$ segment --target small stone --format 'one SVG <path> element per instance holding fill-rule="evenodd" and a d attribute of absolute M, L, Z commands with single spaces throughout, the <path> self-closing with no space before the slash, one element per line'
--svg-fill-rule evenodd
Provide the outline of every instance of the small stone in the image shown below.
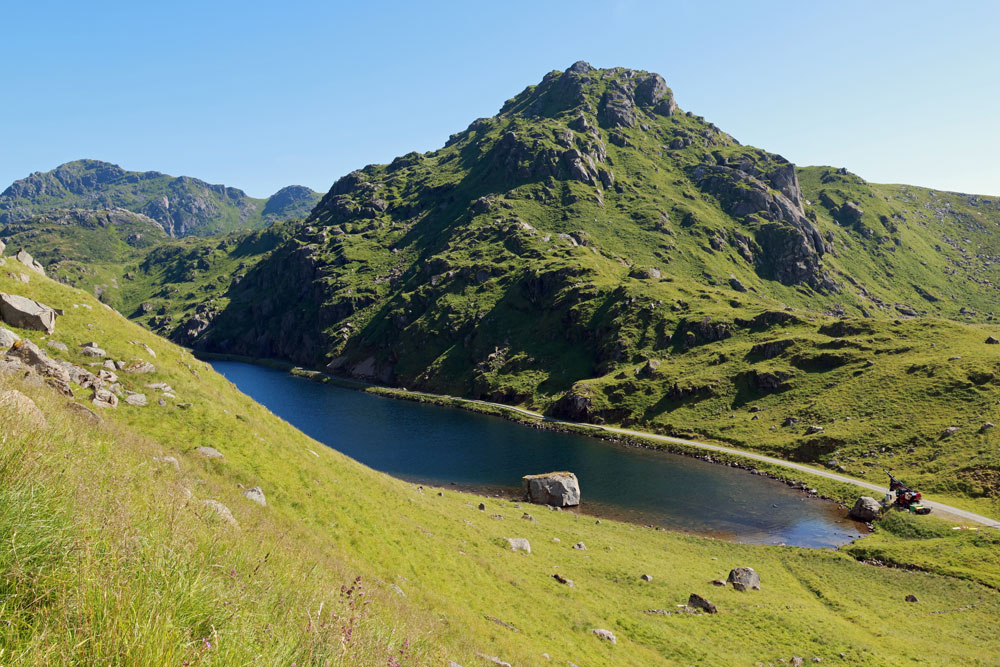
<path fill-rule="evenodd" d="M 918 600 L 916 596 L 912 594 L 910 594 L 905 597 L 905 601 L 908 602 L 914 603 L 918 602 Z"/>
<path fill-rule="evenodd" d="M 154 462 L 172 466 L 179 472 L 180 470 L 179 461 L 175 457 L 171 456 L 163 456 L 161 457 L 153 457 Z"/>
<path fill-rule="evenodd" d="M 650 582 L 654 579 L 652 576 L 648 574 L 644 574 L 640 577 L 643 581 Z"/>
<path fill-rule="evenodd" d="M 716 586 L 723 587 L 727 585 L 728 584 L 724 581 L 720 579 L 715 579 L 710 582 L 711 584 Z"/>
<path fill-rule="evenodd" d="M 996 426 L 991 422 L 986 422 L 980 427 L 979 431 L 980 433 L 984 433 L 994 428 Z"/>
<path fill-rule="evenodd" d="M 243 495 L 250 500 L 262 506 L 266 506 L 266 498 L 260 486 L 253 487 L 243 492 Z"/>
<path fill-rule="evenodd" d="M 107 356 L 106 351 L 92 343 L 88 343 L 81 347 L 80 353 L 85 356 L 94 357 L 103 357 Z"/>
<path fill-rule="evenodd" d="M 530 554 L 531 550 L 529 541 L 525 538 L 505 538 L 511 550 L 516 551 L 523 551 Z"/>
<path fill-rule="evenodd" d="M 614 634 L 610 631 L 606 629 L 593 629 L 591 632 L 596 636 L 601 639 L 608 641 L 612 644 L 616 644 L 616 638 Z"/>
<path fill-rule="evenodd" d="M 126 395 L 125 402 L 130 405 L 138 407 L 145 407 L 147 404 L 147 400 L 145 395 L 141 394 L 133 394 Z"/>
<path fill-rule="evenodd" d="M 524 512 L 521 518 L 524 520 L 527 520 L 532 522 L 536 522 L 536 519 L 529 514 Z"/>
<path fill-rule="evenodd" d="M 210 499 L 202 500 L 202 504 L 213 512 L 219 518 L 234 527 L 238 528 L 239 526 L 228 507 L 217 501 Z"/>
<path fill-rule="evenodd" d="M 477 508 L 481 511 L 485 511 L 486 508 L 484 503 L 480 503 Z"/>
<path fill-rule="evenodd" d="M 586 550 L 586 546 L 583 542 L 579 542 L 575 544 L 572 548 L 578 550 Z"/>
<path fill-rule="evenodd" d="M 866 496 L 860 496 L 849 513 L 851 517 L 860 521 L 868 522 L 876 519 L 880 516 L 882 508 L 881 504 L 874 498 Z"/>
<path fill-rule="evenodd" d="M 224 458 L 224 456 L 221 452 L 214 448 L 206 446 L 198 446 L 195 451 L 205 458 Z"/>
<path fill-rule="evenodd" d="M 717 606 L 699 595 L 692 593 L 689 597 L 687 604 L 690 607 L 697 609 L 701 609 L 711 614 L 717 613 L 718 611 Z"/>
<path fill-rule="evenodd" d="M 803 658 L 797 656 L 793 656 L 790 663 L 793 667 L 802 667 L 804 663 Z"/>
<path fill-rule="evenodd" d="M 986 344 L 1000 344 L 1000 340 L 993 336 L 989 336 L 985 341 Z"/>
<path fill-rule="evenodd" d="M 58 341 L 53 340 L 49 340 L 46 345 L 51 348 L 63 352 L 67 352 L 68 348 L 65 344 Z"/>
<path fill-rule="evenodd" d="M 760 590 L 760 576 L 752 568 L 746 567 L 736 567 L 730 571 L 727 581 L 729 583 L 733 583 L 735 589 L 737 583 L 744 587 L 736 590 L 745 590 L 749 589 Z"/>
<path fill-rule="evenodd" d="M 822 432 L 825 429 L 821 426 L 815 425 L 810 425 L 806 430 L 806 435 L 810 435 Z"/>
<path fill-rule="evenodd" d="M 941 437 L 949 437 L 953 435 L 959 431 L 959 427 L 954 426 L 950 426 L 943 430 Z"/>
<path fill-rule="evenodd" d="M 560 573 L 556 573 L 551 576 L 559 583 L 564 584 L 570 587 L 574 587 L 573 581 L 564 577 Z"/>

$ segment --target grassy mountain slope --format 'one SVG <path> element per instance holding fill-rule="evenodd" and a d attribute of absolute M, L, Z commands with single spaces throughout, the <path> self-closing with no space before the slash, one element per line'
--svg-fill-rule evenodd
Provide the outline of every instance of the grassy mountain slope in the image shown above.
<path fill-rule="evenodd" d="M 257 357 L 277 357 L 344 375 L 414 388 L 514 403 L 579 420 L 626 424 L 668 433 L 693 433 L 800 460 L 824 462 L 860 475 L 886 464 L 933 491 L 971 497 L 988 510 L 1000 491 L 1000 456 L 992 431 L 979 429 L 997 416 L 999 349 L 983 342 L 998 331 L 992 323 L 992 256 L 1000 254 L 992 227 L 1000 222 L 999 201 L 901 186 L 873 186 L 842 170 L 792 167 L 784 158 L 741 144 L 703 119 L 677 109 L 671 92 L 657 75 L 620 69 L 596 70 L 579 63 L 565 72 L 554 72 L 506 103 L 496 117 L 477 120 L 436 152 L 409 155 L 347 175 L 334 185 L 308 219 L 229 287 L 199 333 L 182 339 L 204 349 Z"/>
<path fill-rule="evenodd" d="M 1000 607 L 996 586 L 996 541 L 991 535 L 939 529 L 932 521 L 888 523 L 873 545 L 901 560 L 921 558 L 923 567 L 970 578 L 867 566 L 838 551 L 738 545 L 557 512 L 408 484 L 372 471 L 316 443 L 247 398 L 189 353 L 128 321 L 87 294 L 37 275 L 21 284 L 0 271 L 0 291 L 21 294 L 63 310 L 52 338 L 68 345 L 65 353 L 49 348 L 40 332 L 15 330 L 60 357 L 82 365 L 93 360 L 76 352 L 84 341 L 97 341 L 113 359 L 151 361 L 156 371 L 147 375 L 119 374 L 125 389 L 147 393 L 150 405 L 103 411 L 100 424 L 72 405 L 89 406 L 90 392 L 73 386 L 74 398 L 65 397 L 31 375 L 0 375 L 0 388 L 25 391 L 44 412 L 45 426 L 27 421 L 27 410 L 0 409 L 0 610 L 0 655 L 11 664 L 326 664 L 489 664 L 475 654 L 496 655 L 514 664 L 567 663 L 599 665 L 774 663 L 798 655 L 834 664 L 988 663 L 1000 648 L 992 626 Z M 742 594 L 708 584 L 736 565 L 752 566 L 763 576 L 763 591 Z M 674 611 L 694 591 L 720 605 L 717 615 L 664 615 L 646 610 Z M 220 501 L 231 510 L 239 529 L 217 518 L 203 499 Z M 268 500 L 264 508 L 243 497 L 241 487 L 261 486 Z M 509 551 L 505 537 L 528 537 L 531 554 Z M 197 455 L 195 446 L 215 446 L 225 457 L 211 460 Z M 610 628 L 618 638 L 615 646 L 592 635 L 592 628 Z M 919 549 L 923 540 L 945 540 L 948 551 Z M 957 571 L 962 560 L 979 564 L 973 577 Z M 156 381 L 170 384 L 172 397 L 145 386 Z M 555 572 L 575 581 L 573 588 L 553 580 Z M 352 584 L 359 575 L 367 605 Z M 175 456 L 178 468 L 152 457 Z M 527 509 L 538 521 L 520 519 Z"/>
<path fill-rule="evenodd" d="M 273 222 L 307 214 L 319 198 L 319 194 L 302 186 L 287 186 L 267 199 L 250 198 L 240 189 L 211 184 L 189 177 L 173 177 L 157 172 L 131 172 L 112 164 L 95 160 L 78 160 L 64 164 L 49 172 L 38 172 L 15 182 L 0 194 L 0 224 L 15 224 L 56 209 L 101 209 L 122 208 L 148 216 L 159 222 L 170 236 L 207 235 L 263 227 Z"/>

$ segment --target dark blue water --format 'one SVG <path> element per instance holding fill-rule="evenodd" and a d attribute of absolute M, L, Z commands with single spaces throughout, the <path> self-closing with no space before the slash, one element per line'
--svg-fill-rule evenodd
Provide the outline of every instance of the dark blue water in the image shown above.
<path fill-rule="evenodd" d="M 683 456 L 615 445 L 583 436 L 528 428 L 505 420 L 456 409 L 386 398 L 299 378 L 282 371 L 236 362 L 212 362 L 213 367 L 242 391 L 308 435 L 373 468 L 401 478 L 427 483 L 496 491 L 519 489 L 522 475 L 561 470 L 573 471 L 580 480 L 583 512 L 750 543 L 827 547 L 845 544 L 864 530 L 834 504 L 814 499 L 779 482 L 743 471 Z"/>

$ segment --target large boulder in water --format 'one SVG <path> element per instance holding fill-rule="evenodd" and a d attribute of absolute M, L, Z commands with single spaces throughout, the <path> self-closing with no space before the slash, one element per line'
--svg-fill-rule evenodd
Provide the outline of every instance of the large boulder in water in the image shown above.
<path fill-rule="evenodd" d="M 544 474 L 523 476 L 522 481 L 523 489 L 528 500 L 533 503 L 550 505 L 560 507 L 580 505 L 580 488 L 576 475 L 570 472 L 553 472 Z"/>
<path fill-rule="evenodd" d="M 0 293 L 0 319 L 15 327 L 44 331 L 48 334 L 53 334 L 57 314 L 55 310 L 45 305 L 18 295 Z"/>
<path fill-rule="evenodd" d="M 874 498 L 865 496 L 861 496 L 857 500 L 850 512 L 851 517 L 858 520 L 867 522 L 877 519 L 880 515 L 882 507 L 880 503 Z"/>

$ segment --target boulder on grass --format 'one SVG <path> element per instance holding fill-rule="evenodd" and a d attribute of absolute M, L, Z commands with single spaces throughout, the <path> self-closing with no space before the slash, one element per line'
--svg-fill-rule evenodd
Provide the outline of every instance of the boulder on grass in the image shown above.
<path fill-rule="evenodd" d="M 16 390 L 0 391 L 0 412 L 9 412 L 36 428 L 47 428 L 48 424 L 44 414 L 37 406 L 32 399 L 21 392 Z"/>
<path fill-rule="evenodd" d="M 14 327 L 44 331 L 51 335 L 54 331 L 57 313 L 53 308 L 19 295 L 0 293 L 0 319 Z"/>
<path fill-rule="evenodd" d="M 580 504 L 580 488 L 576 475 L 570 472 L 553 472 L 544 474 L 523 476 L 522 481 L 523 490 L 528 501 L 538 504 L 545 504 L 558 507 L 575 506 Z"/>
<path fill-rule="evenodd" d="M 850 512 L 851 517 L 860 521 L 869 522 L 879 518 L 882 509 L 881 505 L 876 499 L 866 496 L 861 496 L 856 501 Z"/>
<path fill-rule="evenodd" d="M 751 590 L 760 590 L 760 576 L 752 568 L 746 567 L 738 567 L 731 570 L 728 577 L 727 582 L 732 584 L 735 589 L 742 591 Z"/>

